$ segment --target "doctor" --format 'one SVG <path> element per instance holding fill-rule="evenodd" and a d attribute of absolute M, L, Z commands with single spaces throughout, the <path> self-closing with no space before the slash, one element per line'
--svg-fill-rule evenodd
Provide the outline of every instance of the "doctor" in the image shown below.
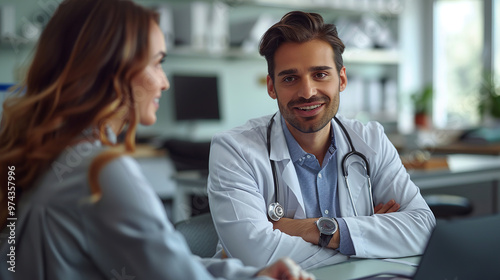
<path fill-rule="evenodd" d="M 382 126 L 374 121 L 366 124 L 337 115 L 341 93 L 347 86 L 346 69 L 343 65 L 342 56 L 344 47 L 333 24 L 324 24 L 322 17 L 315 13 L 290 12 L 264 34 L 260 44 L 260 54 L 266 57 L 268 65 L 267 88 L 269 96 L 278 101 L 279 113 L 251 120 L 242 126 L 214 136 L 211 147 L 208 192 L 211 210 L 220 240 L 217 256 L 239 257 L 245 264 L 259 266 L 270 263 L 283 256 L 289 256 L 306 269 L 345 261 L 350 256 L 364 258 L 391 258 L 420 254 L 435 223 L 435 218 L 403 166 L 395 149 L 385 135 Z"/>

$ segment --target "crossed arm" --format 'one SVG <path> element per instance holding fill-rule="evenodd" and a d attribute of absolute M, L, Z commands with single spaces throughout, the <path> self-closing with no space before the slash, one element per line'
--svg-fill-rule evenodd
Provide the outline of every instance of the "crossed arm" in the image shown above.
<path fill-rule="evenodd" d="M 286 218 L 282 218 L 278 221 L 273 222 L 273 228 L 281 231 L 289 235 L 302 237 L 306 241 L 318 245 L 320 233 L 316 225 L 316 221 L 320 218 L 296 219 Z M 381 203 L 375 206 L 374 210 L 375 214 L 385 214 L 399 211 L 400 205 L 394 201 L 396 200 L 391 200 L 385 204 Z M 340 234 L 338 230 L 334 235 L 327 247 L 333 249 L 337 249 L 340 244 Z"/>

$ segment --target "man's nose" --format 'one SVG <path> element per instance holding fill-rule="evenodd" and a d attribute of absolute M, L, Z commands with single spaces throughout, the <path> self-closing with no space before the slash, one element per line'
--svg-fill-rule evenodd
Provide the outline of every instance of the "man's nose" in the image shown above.
<path fill-rule="evenodd" d="M 309 78 L 302 79 L 302 81 L 301 86 L 299 92 L 299 97 L 301 97 L 305 99 L 308 99 L 317 94 L 317 91 L 315 83 Z"/>

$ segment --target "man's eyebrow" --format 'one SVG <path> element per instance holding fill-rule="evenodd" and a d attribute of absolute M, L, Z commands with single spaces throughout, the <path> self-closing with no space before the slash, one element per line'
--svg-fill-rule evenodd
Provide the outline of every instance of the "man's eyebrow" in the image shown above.
<path fill-rule="evenodd" d="M 293 74 L 297 73 L 299 71 L 296 69 L 286 69 L 288 70 L 284 70 L 280 72 L 279 72 L 277 76 L 281 76 Z"/>
<path fill-rule="evenodd" d="M 329 70 L 334 69 L 330 66 L 312 66 L 314 67 L 310 67 L 309 70 L 310 72 L 319 71 L 325 70 Z"/>
<path fill-rule="evenodd" d="M 330 70 L 334 68 L 330 66 L 313 66 L 308 69 L 309 72 L 321 71 L 326 70 Z M 279 72 L 277 76 L 281 76 L 293 74 L 297 73 L 299 71 L 296 69 L 289 69 Z"/>

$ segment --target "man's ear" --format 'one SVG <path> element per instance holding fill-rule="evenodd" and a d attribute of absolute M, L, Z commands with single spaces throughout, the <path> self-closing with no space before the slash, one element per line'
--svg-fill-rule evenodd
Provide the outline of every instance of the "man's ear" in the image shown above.
<path fill-rule="evenodd" d="M 346 70 L 345 65 L 341 70 L 339 76 L 339 90 L 340 92 L 344 91 L 347 85 L 347 81 Z"/>
<path fill-rule="evenodd" d="M 275 99 L 277 98 L 275 90 L 274 83 L 269 75 L 267 75 L 267 89 L 268 93 L 271 98 Z"/>

